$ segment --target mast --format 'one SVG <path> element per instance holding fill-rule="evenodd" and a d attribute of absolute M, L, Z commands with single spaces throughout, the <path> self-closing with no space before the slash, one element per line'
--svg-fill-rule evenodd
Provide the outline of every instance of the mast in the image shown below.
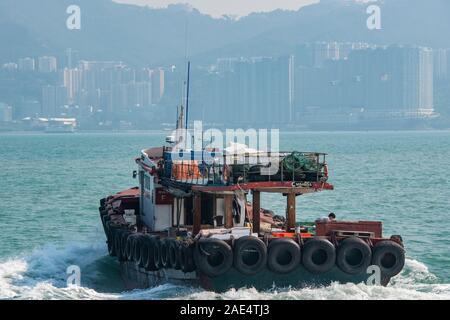
<path fill-rule="evenodd" d="M 189 107 L 189 102 L 190 84 L 190 61 L 188 62 L 187 79 L 187 85 L 186 102 L 186 122 L 185 127 L 186 131 L 188 129 Z"/>

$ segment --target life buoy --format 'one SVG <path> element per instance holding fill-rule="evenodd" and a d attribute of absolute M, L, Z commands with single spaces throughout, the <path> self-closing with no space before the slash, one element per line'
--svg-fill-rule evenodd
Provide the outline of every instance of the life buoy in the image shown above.
<path fill-rule="evenodd" d="M 303 248 L 303 255 L 302 262 L 305 269 L 314 274 L 320 274 L 325 273 L 329 271 L 335 266 L 336 256 L 336 251 L 334 245 L 329 241 L 325 239 L 321 238 L 314 238 L 307 240 Z"/>
<path fill-rule="evenodd" d="M 262 270 L 266 266 L 267 260 L 267 248 L 264 242 L 258 238 L 251 236 L 245 236 L 236 240 L 233 250 L 234 252 L 234 267 L 240 272 L 245 275 L 252 275 L 256 274 Z"/>
<path fill-rule="evenodd" d="M 301 257 L 301 251 L 300 247 L 294 240 L 286 238 L 279 238 L 271 241 L 268 248 L 268 257 L 267 264 L 270 270 L 276 273 L 285 274 L 289 273 L 293 271 L 300 265 Z"/>
<path fill-rule="evenodd" d="M 344 240 L 339 244 L 337 252 L 336 263 L 340 269 L 344 272 L 348 274 L 354 275 L 368 272 L 367 269 L 370 266 L 372 257 L 372 251 L 370 247 L 366 242 L 359 238 L 355 237 L 351 237 Z"/>
<path fill-rule="evenodd" d="M 169 240 L 168 248 L 168 252 L 170 264 L 172 268 L 176 270 L 180 270 L 181 266 L 179 259 L 179 254 L 178 254 L 180 243 L 180 242 L 174 239 L 170 239 L 172 240 Z"/>
<path fill-rule="evenodd" d="M 201 272 L 208 276 L 212 277 L 216 277 L 220 276 L 224 274 L 232 267 L 233 263 L 233 255 L 231 247 L 225 242 L 221 240 L 212 238 L 205 238 L 199 240 L 196 245 L 194 252 L 194 260 L 197 267 Z"/>
<path fill-rule="evenodd" d="M 376 244 L 374 247 L 372 258 L 372 265 L 376 265 L 380 267 L 382 276 L 387 277 L 393 277 L 397 275 L 402 271 L 405 264 L 405 251 L 403 247 L 394 241 L 382 241 Z"/>
<path fill-rule="evenodd" d="M 179 247 L 178 250 L 178 259 L 180 263 L 180 268 L 184 273 L 188 273 L 192 272 L 196 270 L 196 266 L 194 260 L 194 246 L 191 244 L 186 242 L 182 242 Z"/>
<path fill-rule="evenodd" d="M 141 256 L 143 267 L 148 271 L 156 271 L 160 268 L 156 265 L 155 261 L 154 252 L 156 244 L 158 240 L 158 237 L 154 236 L 146 235 L 144 235 L 143 240 L 143 244 L 141 248 Z"/>

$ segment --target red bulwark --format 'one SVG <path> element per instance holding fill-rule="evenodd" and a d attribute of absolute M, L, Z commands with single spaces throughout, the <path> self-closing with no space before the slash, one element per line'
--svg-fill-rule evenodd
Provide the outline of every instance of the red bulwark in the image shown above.
<path fill-rule="evenodd" d="M 330 236 L 332 232 L 337 231 L 342 231 L 365 232 L 369 232 L 374 233 L 375 238 L 382 238 L 382 222 L 359 221 L 361 222 L 345 222 L 341 221 L 327 222 L 323 222 L 319 221 L 321 222 L 316 222 L 316 236 Z"/>
<path fill-rule="evenodd" d="M 128 189 L 117 193 L 111 197 L 113 200 L 125 198 L 139 197 L 140 190 L 138 190 L 140 189 L 136 187 L 134 188 Z"/>
<path fill-rule="evenodd" d="M 328 183 L 323 183 L 317 182 L 311 183 L 310 187 L 306 187 L 298 186 L 294 182 L 290 181 L 282 182 L 251 182 L 247 183 L 237 184 L 218 186 L 210 186 L 196 185 L 192 186 L 193 190 L 204 192 L 220 192 L 242 190 L 259 190 L 263 191 L 265 189 L 287 189 L 291 190 L 296 188 L 306 190 L 313 191 L 330 190 L 334 190 L 334 186 Z"/>

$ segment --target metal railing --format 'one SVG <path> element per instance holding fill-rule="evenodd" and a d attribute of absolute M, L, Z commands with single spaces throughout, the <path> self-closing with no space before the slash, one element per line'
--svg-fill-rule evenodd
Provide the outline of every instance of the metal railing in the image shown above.
<path fill-rule="evenodd" d="M 162 171 L 163 177 L 172 181 L 195 185 L 229 185 L 241 183 L 273 181 L 312 182 L 325 182 L 327 178 L 326 154 L 313 152 L 288 152 L 266 153 L 248 153 L 232 154 L 210 153 L 198 153 L 188 152 L 188 154 L 165 152 Z"/>

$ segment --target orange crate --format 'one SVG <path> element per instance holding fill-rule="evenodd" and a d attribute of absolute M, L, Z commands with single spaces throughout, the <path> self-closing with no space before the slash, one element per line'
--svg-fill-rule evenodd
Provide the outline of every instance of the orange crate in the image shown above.
<path fill-rule="evenodd" d="M 295 237 L 295 233 L 281 232 L 273 232 L 272 235 L 273 237 L 278 238 L 293 238 Z"/>

